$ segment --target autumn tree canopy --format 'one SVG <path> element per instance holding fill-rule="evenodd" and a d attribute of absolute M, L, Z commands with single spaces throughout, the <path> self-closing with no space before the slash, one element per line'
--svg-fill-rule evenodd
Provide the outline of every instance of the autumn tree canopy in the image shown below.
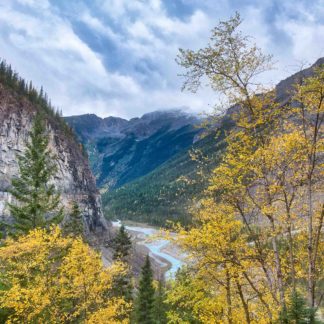
<path fill-rule="evenodd" d="M 191 50 L 180 50 L 178 61 L 186 70 L 184 87 L 196 92 L 203 78 L 207 78 L 212 88 L 228 98 L 228 103 L 235 104 L 237 108 L 231 115 L 236 125 L 226 138 L 227 148 L 221 162 L 210 176 L 210 184 L 198 209 L 194 213 L 194 227 L 188 230 L 180 229 L 176 240 L 185 250 L 191 259 L 188 281 L 179 281 L 176 285 L 176 290 L 170 292 L 169 301 L 176 301 L 182 298 L 182 307 L 170 312 L 170 320 L 181 319 L 180 309 L 191 310 L 196 321 L 212 323 L 226 322 L 231 323 L 267 323 L 279 320 L 286 322 L 290 312 L 291 296 L 307 298 L 307 306 L 315 311 L 308 312 L 310 323 L 315 321 L 314 313 L 321 305 L 323 297 L 320 286 L 324 279 L 323 206 L 323 169 L 324 131 L 323 127 L 324 111 L 324 66 L 314 68 L 312 77 L 302 78 L 288 95 L 291 99 L 288 103 L 277 102 L 275 89 L 266 89 L 259 84 L 258 75 L 271 67 L 271 57 L 265 55 L 238 30 L 242 20 L 238 14 L 227 21 L 221 23 L 214 29 L 208 46 L 195 52 Z M 192 285 L 199 287 L 200 298 L 192 295 Z"/>
<path fill-rule="evenodd" d="M 47 323 L 126 323 L 131 305 L 122 299 L 113 296 L 112 289 L 115 276 L 119 275 L 124 272 L 124 267 L 118 262 L 107 268 L 103 266 L 100 255 L 92 249 L 79 238 L 67 237 L 63 236 L 59 227 L 52 227 L 50 232 L 43 229 L 35 229 L 27 235 L 19 237 L 16 241 L 8 238 L 0 248 L 0 281 L 2 289 L 0 293 L 0 300 L 1 308 L 7 310 L 9 320 L 13 323 L 32 323 L 36 322 Z"/>

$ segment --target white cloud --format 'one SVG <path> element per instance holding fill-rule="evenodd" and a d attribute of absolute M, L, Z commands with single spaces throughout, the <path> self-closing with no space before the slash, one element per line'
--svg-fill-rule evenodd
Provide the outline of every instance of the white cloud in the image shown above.
<path fill-rule="evenodd" d="M 311 24 L 302 26 L 295 22 L 291 21 L 287 21 L 287 22 L 283 24 L 282 28 L 285 32 L 289 34 L 292 40 L 293 44 L 292 49 L 292 53 L 295 59 L 303 58 L 311 62 L 315 60 L 319 57 L 324 55 L 324 45 L 323 41 L 324 29 L 324 24 L 320 26 Z"/>
<path fill-rule="evenodd" d="M 285 12 L 287 14 L 279 14 L 276 22 L 277 28 L 287 35 L 291 42 L 291 59 L 306 61 L 310 63 L 314 62 L 319 57 L 324 55 L 324 1 L 314 1 L 313 4 L 303 2 L 299 3 L 288 3 Z"/>
<path fill-rule="evenodd" d="M 100 34 L 110 38 L 111 39 L 117 42 L 120 42 L 120 36 L 115 33 L 112 30 L 109 26 L 105 25 L 97 18 L 92 16 L 88 11 L 83 11 L 85 12 L 81 15 L 80 20 L 81 21 L 86 24 L 86 25 Z"/>
<path fill-rule="evenodd" d="M 43 83 L 54 103 L 62 107 L 65 114 L 85 112 L 84 106 L 86 101 L 89 111 L 95 109 L 102 113 L 102 102 L 95 99 L 92 92 L 102 93 L 109 101 L 109 97 L 135 95 L 140 91 L 139 85 L 130 76 L 108 71 L 103 64 L 101 57 L 76 35 L 68 21 L 64 20 L 48 11 L 41 16 L 32 16 L 7 7 L 0 11 L 0 27 L 8 30 L 8 36 L 1 34 L 2 42 L 7 49 L 2 56 L 6 57 L 25 77 L 33 79 L 39 87 Z M 33 5 L 30 0 L 27 5 Z M 5 55 L 9 51 L 11 55 Z"/>
<path fill-rule="evenodd" d="M 203 2 L 196 0 L 186 1 L 192 5 L 192 12 L 183 16 L 169 13 L 163 0 L 103 0 L 72 2 L 64 2 L 64 12 L 48 0 L 14 0 L 0 2 L 0 56 L 5 58 L 25 77 L 34 81 L 38 86 L 43 85 L 48 92 L 54 104 L 60 106 L 66 115 L 92 112 L 102 116 L 117 115 L 124 117 L 133 117 L 155 109 L 188 106 L 195 111 L 210 109 L 218 98 L 207 88 L 195 94 L 180 92 L 181 79 L 176 76 L 181 70 L 174 61 L 179 47 L 197 49 L 207 44 L 210 30 L 221 19 L 227 19 L 236 9 L 241 12 L 244 19 L 243 30 L 254 37 L 257 44 L 267 52 L 273 52 L 281 63 L 278 70 L 266 76 L 264 80 L 277 81 L 291 73 L 283 68 L 293 60 L 307 60 L 311 62 L 324 54 L 323 43 L 324 27 L 323 22 L 324 8 L 322 0 L 313 1 L 311 6 L 302 0 L 279 2 L 279 0 L 267 0 L 260 2 L 224 0 L 217 1 L 207 0 Z M 76 28 L 75 23 L 83 24 L 91 34 L 85 36 Z M 287 41 L 284 45 L 277 43 L 278 37 L 286 37 Z M 101 45 L 98 48 L 92 44 L 96 42 Z M 270 22 L 268 16 L 272 10 L 272 16 Z M 113 45 L 113 51 L 109 45 Z"/>
<path fill-rule="evenodd" d="M 49 4 L 48 0 L 17 0 L 18 3 L 24 5 L 29 6 L 33 8 L 41 9 L 45 9 L 49 8 L 50 4 Z"/>

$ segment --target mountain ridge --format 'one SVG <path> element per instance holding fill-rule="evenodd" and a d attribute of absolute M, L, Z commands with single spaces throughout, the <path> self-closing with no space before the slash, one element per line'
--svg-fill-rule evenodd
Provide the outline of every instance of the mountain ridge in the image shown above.
<path fill-rule="evenodd" d="M 122 136 L 133 132 L 134 133 L 141 138 L 149 136 L 158 129 L 162 119 L 164 119 L 163 126 L 165 126 L 166 122 L 169 122 L 172 129 L 189 124 L 198 124 L 200 120 L 197 116 L 187 113 L 180 109 L 169 109 L 165 110 L 157 110 L 144 114 L 140 117 L 135 117 L 128 119 L 114 116 L 110 116 L 102 118 L 94 114 L 83 114 L 63 117 L 72 128 L 76 128 L 76 134 L 82 137 L 86 134 L 85 139 L 88 139 L 98 137 L 103 137 L 107 135 L 114 136 L 114 131 L 119 130 L 119 135 Z M 138 128 L 141 126 L 146 126 L 150 124 L 152 128 L 146 133 L 141 133 Z M 87 128 L 79 128 L 83 123 L 87 123 Z"/>
<path fill-rule="evenodd" d="M 137 118 L 132 118 L 128 120 L 117 117 L 112 117 L 101 118 L 93 114 L 65 117 L 66 121 L 74 130 L 88 151 L 92 167 L 97 177 L 97 183 L 101 188 L 110 189 L 118 188 L 120 186 L 148 173 L 182 150 L 187 148 L 193 143 L 196 136 L 200 130 L 196 127 L 200 121 L 198 117 L 184 112 L 178 109 L 151 112 Z"/>

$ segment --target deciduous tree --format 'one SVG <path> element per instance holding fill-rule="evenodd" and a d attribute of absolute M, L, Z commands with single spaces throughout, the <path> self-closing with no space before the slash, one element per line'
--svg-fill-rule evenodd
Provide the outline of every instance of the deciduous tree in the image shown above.
<path fill-rule="evenodd" d="M 79 238 L 64 237 L 59 227 L 52 227 L 49 233 L 46 229 L 36 229 L 31 231 L 25 236 L 21 236 L 15 241 L 9 237 L 0 248 L 0 283 L 6 288 L 0 291 L 0 304 L 2 309 L 10 311 L 8 320 L 13 323 L 69 323 L 73 322 L 84 323 L 127 323 L 131 305 L 122 299 L 113 296 L 112 289 L 115 276 L 123 272 L 125 268 L 119 262 L 105 269 L 100 256 Z"/>
<path fill-rule="evenodd" d="M 276 101 L 276 91 L 266 90 L 257 83 L 257 75 L 270 67 L 271 58 L 264 54 L 237 30 L 242 20 L 237 15 L 228 21 L 222 22 L 213 30 L 210 45 L 198 51 L 180 50 L 179 62 L 186 70 L 184 87 L 196 92 L 203 78 L 207 77 L 212 88 L 228 98 L 228 104 L 235 104 L 236 108 L 232 114 L 236 125 L 227 137 L 227 148 L 222 160 L 211 176 L 206 196 L 195 216 L 197 227 L 186 231 L 181 230 L 177 240 L 193 258 L 193 271 L 199 279 L 210 285 L 210 295 L 224 305 L 226 311 L 213 316 L 219 320 L 231 323 L 275 321 L 281 313 L 287 319 L 287 302 L 291 293 L 295 293 L 297 288 L 305 293 L 304 281 L 308 282 L 308 300 L 310 308 L 318 307 L 321 296 L 316 290 L 317 285 L 323 278 L 323 269 L 321 253 L 323 249 L 323 200 L 319 198 L 323 192 L 322 170 L 323 140 L 323 67 L 318 67 L 310 78 L 303 79 L 290 96 L 291 102 L 284 104 Z"/>

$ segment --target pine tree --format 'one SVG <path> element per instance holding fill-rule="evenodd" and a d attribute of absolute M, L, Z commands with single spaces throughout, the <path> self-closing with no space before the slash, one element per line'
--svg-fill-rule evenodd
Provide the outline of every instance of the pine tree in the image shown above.
<path fill-rule="evenodd" d="M 167 312 L 166 302 L 165 304 L 166 296 L 165 289 L 161 280 L 159 280 L 158 283 L 158 287 L 156 291 L 155 297 L 154 308 L 154 322 L 157 324 L 165 324 L 167 323 L 166 310 Z"/>
<path fill-rule="evenodd" d="M 137 323 L 144 324 L 150 324 L 154 323 L 154 300 L 155 290 L 153 286 L 153 274 L 149 257 L 147 254 L 146 260 L 141 272 L 141 276 L 139 284 L 137 300 L 136 307 L 136 319 Z"/>
<path fill-rule="evenodd" d="M 294 292 L 290 297 L 290 298 L 286 316 L 281 316 L 281 321 L 282 323 L 305 324 L 318 324 L 322 323 L 322 322 L 316 319 L 316 314 L 315 310 L 307 306 L 306 300 L 303 297 L 300 293 L 296 292 Z"/>
<path fill-rule="evenodd" d="M 112 246 L 114 250 L 113 260 L 119 260 L 127 263 L 127 259 L 130 253 L 130 251 L 132 244 L 131 239 L 124 226 L 125 225 L 121 225 L 121 226 L 118 233 L 114 239 L 112 241 Z"/>
<path fill-rule="evenodd" d="M 84 231 L 84 226 L 82 217 L 81 212 L 79 208 L 79 205 L 74 201 L 73 203 L 71 212 L 68 219 L 63 226 L 63 231 L 65 235 L 69 235 L 77 237 L 77 236 L 82 237 L 83 237 Z"/>
<path fill-rule="evenodd" d="M 12 227 L 16 234 L 26 233 L 38 227 L 46 227 L 52 223 L 59 223 L 63 217 L 63 209 L 59 208 L 60 200 L 60 195 L 55 189 L 54 185 L 50 184 L 50 180 L 54 177 L 57 171 L 54 157 L 48 147 L 49 141 L 49 137 L 46 132 L 46 128 L 41 115 L 37 114 L 35 117 L 32 129 L 30 133 L 30 141 L 26 143 L 27 148 L 23 155 L 18 155 L 19 177 L 12 179 L 12 187 L 10 191 L 16 202 L 8 204 L 10 212 L 14 220 Z"/>
<path fill-rule="evenodd" d="M 133 287 L 131 279 L 131 269 L 129 265 L 129 261 L 128 259 L 132 245 L 131 239 L 123 224 L 119 229 L 117 234 L 111 243 L 112 248 L 114 249 L 113 260 L 122 262 L 128 265 L 128 271 L 116 277 L 114 281 L 114 288 L 113 286 L 114 295 L 118 297 L 123 297 L 127 301 L 132 301 L 132 295 Z"/>

